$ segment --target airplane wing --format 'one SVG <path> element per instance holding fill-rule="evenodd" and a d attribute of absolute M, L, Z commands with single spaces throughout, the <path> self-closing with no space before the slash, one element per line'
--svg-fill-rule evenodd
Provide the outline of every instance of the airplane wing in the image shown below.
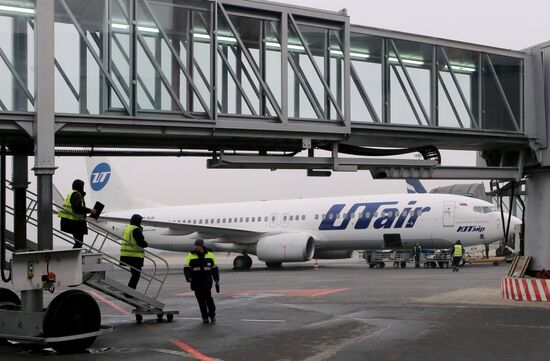
<path fill-rule="evenodd" d="M 203 238 L 232 237 L 248 237 L 263 234 L 263 232 L 231 228 L 209 226 L 207 225 L 187 224 L 171 222 L 159 220 L 153 220 L 143 219 L 141 223 L 144 226 L 160 228 L 164 228 L 170 231 L 176 235 L 183 235 L 198 232 Z M 129 223 L 130 219 L 126 218 L 106 216 L 101 216 L 99 221 L 119 223 Z"/>

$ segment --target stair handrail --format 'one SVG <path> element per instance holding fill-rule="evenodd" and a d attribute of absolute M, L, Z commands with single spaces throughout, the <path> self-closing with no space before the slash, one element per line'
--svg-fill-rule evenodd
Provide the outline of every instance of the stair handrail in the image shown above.
<path fill-rule="evenodd" d="M 159 283 L 159 287 L 153 297 L 156 299 L 160 293 L 161 290 L 167 278 L 168 270 L 160 277 L 156 276 L 158 268 L 153 259 L 154 271 L 152 274 L 136 268 L 126 263 L 121 261 L 117 258 L 101 251 L 99 248 L 88 246 L 90 245 L 85 244 L 88 249 L 102 254 L 102 259 L 114 265 L 114 266 L 125 270 L 130 269 L 139 270 L 143 279 L 147 282 L 144 293 L 147 294 L 154 280 Z M 53 231 L 53 236 L 69 244 L 74 244 L 74 239 L 64 232 L 54 228 Z M 37 227 L 38 222 L 36 218 L 30 217 L 27 223 L 32 226 Z M 15 212 L 12 206 L 6 205 L 6 213 L 13 216 Z"/>
<path fill-rule="evenodd" d="M 116 267 L 126 270 L 136 270 L 140 271 L 143 278 L 148 282 L 145 288 L 145 295 L 149 290 L 153 281 L 159 282 L 159 286 L 153 298 L 157 299 L 169 273 L 169 264 L 165 259 L 148 250 L 144 250 L 144 258 L 151 262 L 154 272 L 150 274 L 121 261 L 117 258 L 103 252 L 102 250 L 107 240 L 121 246 L 120 237 L 96 222 L 89 219 L 85 219 L 90 229 L 96 233 L 96 237 L 103 237 L 103 241 L 100 248 L 95 247 L 96 238 L 91 246 L 85 243 L 84 245 L 89 249 L 102 254 L 104 259 Z M 38 195 L 28 189 L 26 197 L 30 202 L 27 207 L 27 223 L 37 227 L 38 220 L 32 216 L 36 209 Z M 63 241 L 69 243 L 74 244 L 74 239 L 64 232 L 54 228 L 54 235 Z M 57 214 L 64 207 L 52 202 L 53 211 Z M 159 268 L 157 263 L 160 261 L 165 265 L 165 272 L 158 276 Z M 10 210 L 9 214 L 13 216 L 15 211 L 12 206 L 6 205 L 6 210 Z M 11 182 L 7 181 L 7 189 L 13 190 Z"/>

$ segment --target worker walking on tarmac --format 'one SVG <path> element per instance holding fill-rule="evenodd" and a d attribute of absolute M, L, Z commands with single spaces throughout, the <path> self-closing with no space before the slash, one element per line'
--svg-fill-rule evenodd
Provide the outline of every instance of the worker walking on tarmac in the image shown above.
<path fill-rule="evenodd" d="M 88 229 L 86 219 L 86 214 L 95 214 L 97 210 L 86 208 L 84 197 L 85 197 L 86 193 L 84 190 L 84 183 L 81 179 L 73 180 L 72 189 L 67 196 L 64 201 L 62 208 L 58 213 L 58 215 L 61 219 L 60 225 L 62 231 L 72 234 L 75 241 L 73 248 L 82 248 L 84 236 L 88 233 Z"/>
<path fill-rule="evenodd" d="M 414 254 L 415 264 L 415 268 L 420 268 L 420 259 L 422 251 L 422 248 L 419 243 L 417 243 L 414 248 Z"/>
<path fill-rule="evenodd" d="M 148 247 L 148 245 L 144 238 L 143 231 L 141 224 L 143 218 L 140 214 L 135 214 L 131 217 L 130 224 L 126 226 L 123 232 L 123 237 L 121 245 L 121 250 L 120 261 L 130 267 L 131 277 L 127 286 L 135 290 L 140 279 L 142 269 L 144 262 L 144 248 Z"/>
<path fill-rule="evenodd" d="M 461 264 L 464 253 L 464 249 L 462 245 L 460 240 L 459 240 L 455 243 L 452 254 L 453 259 L 452 263 L 453 267 L 453 272 L 458 272 Z"/>
<path fill-rule="evenodd" d="M 203 240 L 199 239 L 195 241 L 195 250 L 189 253 L 186 259 L 184 269 L 184 274 L 186 279 L 190 284 L 191 288 L 194 292 L 199 305 L 203 323 L 216 322 L 216 308 L 211 294 L 211 290 L 214 280 L 216 289 L 219 294 L 219 273 L 215 256 L 210 250 L 206 248 Z"/>

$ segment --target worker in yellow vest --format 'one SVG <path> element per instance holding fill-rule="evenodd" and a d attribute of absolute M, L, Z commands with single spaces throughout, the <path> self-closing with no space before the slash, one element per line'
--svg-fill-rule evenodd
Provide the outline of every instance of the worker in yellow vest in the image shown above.
<path fill-rule="evenodd" d="M 73 248 L 82 248 L 83 244 L 84 236 L 88 233 L 88 229 L 86 219 L 86 214 L 95 214 L 97 210 L 87 208 L 85 204 L 85 199 L 84 182 L 79 179 L 73 181 L 72 189 L 67 196 L 64 201 L 62 208 L 58 213 L 58 215 L 61 219 L 61 231 L 72 234 L 75 241 Z"/>
<path fill-rule="evenodd" d="M 194 292 L 199 305 L 203 323 L 216 323 L 216 307 L 211 292 L 214 280 L 216 290 L 219 294 L 219 273 L 216 259 L 213 253 L 205 247 L 204 240 L 198 238 L 195 242 L 195 250 L 189 253 L 186 259 L 184 267 L 184 273 L 186 280 L 190 283 L 191 289 Z"/>
<path fill-rule="evenodd" d="M 138 283 L 141 275 L 141 270 L 144 263 L 144 248 L 148 247 L 148 245 L 144 238 L 143 231 L 141 224 L 143 218 L 140 214 L 135 214 L 131 217 L 130 224 L 123 230 L 123 237 L 121 245 L 121 251 L 120 260 L 123 264 L 130 265 L 131 277 L 127 286 L 131 288 L 136 289 Z"/>
<path fill-rule="evenodd" d="M 462 245 L 460 240 L 459 240 L 455 243 L 452 254 L 453 260 L 452 262 L 453 266 L 453 272 L 458 272 L 461 264 L 464 253 L 464 249 Z"/>

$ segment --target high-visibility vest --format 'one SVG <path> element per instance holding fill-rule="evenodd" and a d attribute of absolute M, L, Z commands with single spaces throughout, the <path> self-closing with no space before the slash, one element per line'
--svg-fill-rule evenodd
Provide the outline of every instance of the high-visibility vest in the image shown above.
<path fill-rule="evenodd" d="M 453 256 L 456 257 L 461 257 L 463 254 L 463 249 L 462 245 L 457 244 L 455 245 L 454 246 L 454 251 Z"/>
<path fill-rule="evenodd" d="M 74 213 L 72 208 L 71 201 L 72 194 L 78 191 L 72 190 L 65 199 L 62 208 L 58 213 L 58 217 L 63 218 L 65 218 L 71 220 L 83 220 L 83 218 Z M 82 200 L 82 204 L 84 207 L 83 198 Z"/>
<path fill-rule="evenodd" d="M 137 226 L 129 224 L 131 225 L 126 226 L 123 232 L 123 238 L 121 246 L 121 256 L 133 257 L 144 258 L 144 250 L 137 243 L 133 235 L 133 231 L 138 228 Z"/>
<path fill-rule="evenodd" d="M 201 269 L 201 267 L 197 267 L 192 261 L 199 258 L 198 254 L 194 252 L 188 254 L 187 259 L 186 257 L 184 268 L 191 268 L 192 271 L 209 271 L 214 268 L 217 267 L 217 264 L 215 255 L 211 252 L 207 252 L 203 255 L 205 259 L 210 259 L 211 261 L 211 266 L 206 266 Z"/>

